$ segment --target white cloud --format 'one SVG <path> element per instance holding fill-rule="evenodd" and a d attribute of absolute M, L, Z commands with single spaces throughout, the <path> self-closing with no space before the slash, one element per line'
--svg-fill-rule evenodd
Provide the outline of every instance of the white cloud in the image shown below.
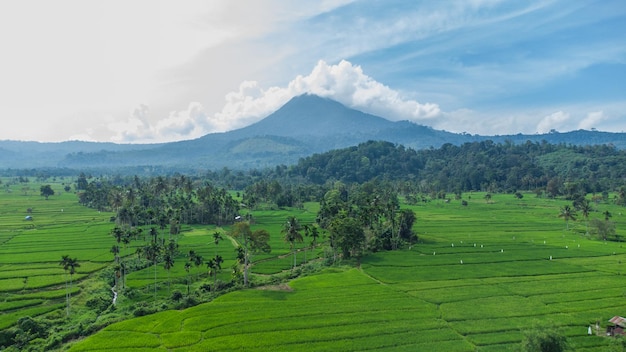
<path fill-rule="evenodd" d="M 423 104 L 413 100 L 403 98 L 400 93 L 365 75 L 360 67 L 353 65 L 347 61 L 342 61 L 336 65 L 330 65 L 320 60 L 309 75 L 299 75 L 284 87 L 271 87 L 265 90 L 255 81 L 245 81 L 241 83 L 238 90 L 228 93 L 225 97 L 226 102 L 221 111 L 209 117 L 201 103 L 192 102 L 185 110 L 171 112 L 168 117 L 154 123 L 150 123 L 149 108 L 145 105 L 141 105 L 132 112 L 127 121 L 111 123 L 109 128 L 117 133 L 113 140 L 117 142 L 165 141 L 179 140 L 199 137 L 207 133 L 230 130 L 244 127 L 260 120 L 278 109 L 292 98 L 307 93 L 333 99 L 349 107 L 384 117 L 393 120 L 408 120 L 417 122 L 430 121 L 442 115 L 438 105 L 430 103 Z"/>
<path fill-rule="evenodd" d="M 187 110 L 173 112 L 165 119 L 158 122 L 155 129 L 155 133 L 160 140 L 175 140 L 197 138 L 205 134 L 211 128 L 204 108 L 201 103 L 193 102 L 188 105 Z"/>
<path fill-rule="evenodd" d="M 607 119 L 603 111 L 595 111 L 597 112 L 592 112 L 588 113 L 586 117 L 581 121 L 579 122 L 578 127 L 580 129 L 590 130 L 590 129 L 598 127 L 598 124 Z"/>
<path fill-rule="evenodd" d="M 349 107 L 385 117 L 391 120 L 401 120 L 422 121 L 432 119 L 440 116 L 441 112 L 438 105 L 430 103 L 423 104 L 414 100 L 404 99 L 399 92 L 392 89 L 364 74 L 360 67 L 344 60 L 336 65 L 330 65 L 323 61 L 319 61 L 310 74 L 305 76 L 299 75 L 285 87 L 272 87 L 268 89 L 261 88 L 257 82 L 247 81 L 241 83 L 238 91 L 229 93 L 226 97 L 226 103 L 222 110 L 211 119 L 214 126 L 223 131 L 244 126 L 261 119 L 279 108 L 292 98 L 306 93 L 313 94 L 333 99 Z"/>
<path fill-rule="evenodd" d="M 149 106 L 142 104 L 132 110 L 127 121 L 115 121 L 109 124 L 108 128 L 117 134 L 111 138 L 116 142 L 139 142 L 148 141 L 154 138 L 153 128 L 150 126 L 149 115 Z"/>
<path fill-rule="evenodd" d="M 109 124 L 107 128 L 116 134 L 112 137 L 112 141 L 117 142 L 139 143 L 173 141 L 180 140 L 197 138 L 207 133 L 215 126 L 211 125 L 204 108 L 200 103 L 191 102 L 185 110 L 171 112 L 168 117 L 157 121 L 156 123 L 151 122 L 151 116 L 149 107 L 145 104 L 141 104 L 132 111 L 126 121 L 116 121 Z"/>
<path fill-rule="evenodd" d="M 555 130 L 559 130 L 563 129 L 563 127 L 567 126 L 567 123 L 570 119 L 570 114 L 562 111 L 558 111 L 544 117 L 538 124 L 537 127 L 537 132 L 542 133 L 546 133 L 553 129 Z"/>

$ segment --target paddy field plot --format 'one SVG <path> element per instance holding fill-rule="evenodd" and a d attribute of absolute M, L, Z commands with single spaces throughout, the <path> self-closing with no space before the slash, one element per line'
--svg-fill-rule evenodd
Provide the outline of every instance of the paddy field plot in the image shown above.
<path fill-rule="evenodd" d="M 75 194 L 64 192 L 62 181 L 51 184 L 56 193 L 47 200 L 40 196 L 38 191 L 39 185 L 31 184 L 27 192 L 23 191 L 26 187 L 22 185 L 13 185 L 3 188 L 0 199 L 0 328 L 5 328 L 14 324 L 19 319 L 26 316 L 35 316 L 62 310 L 65 304 L 66 282 L 68 278 L 59 263 L 63 254 L 78 259 L 80 265 L 72 278 L 75 283 L 104 268 L 109 262 L 110 234 L 110 214 L 98 212 L 79 205 Z M 81 288 L 75 285 L 70 292 L 74 295 L 80 294 Z"/>
<path fill-rule="evenodd" d="M 363 257 L 358 268 L 337 267 L 278 286 L 244 290 L 224 295 L 212 302 L 182 311 L 168 311 L 111 325 L 93 336 L 73 345 L 70 351 L 138 351 L 137 347 L 166 351 L 227 351 L 231 350 L 286 351 L 300 350 L 317 351 L 515 351 L 525 331 L 534 327 L 556 327 L 567 337 L 577 351 L 604 351 L 610 342 L 606 337 L 586 334 L 588 326 L 600 323 L 600 336 L 608 319 L 615 315 L 624 315 L 626 290 L 623 262 L 626 250 L 621 243 L 599 241 L 586 235 L 584 221 L 570 222 L 570 229 L 566 231 L 564 221 L 558 217 L 559 207 L 568 202 L 536 198 L 529 194 L 520 200 L 510 195 L 495 195 L 488 203 L 476 192 L 464 207 L 458 202 L 432 202 L 411 207 L 418 217 L 414 228 L 421 242 L 403 250 L 371 254 Z M 617 215 L 612 219 L 623 234 L 626 224 L 618 208 L 610 204 L 598 204 L 591 217 L 600 217 L 605 208 Z"/>

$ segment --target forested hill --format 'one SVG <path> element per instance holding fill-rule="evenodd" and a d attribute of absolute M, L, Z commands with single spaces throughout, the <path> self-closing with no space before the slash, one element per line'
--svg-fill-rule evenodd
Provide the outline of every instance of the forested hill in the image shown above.
<path fill-rule="evenodd" d="M 588 192 L 598 192 L 626 185 L 626 152 L 607 145 L 587 146 L 556 145 L 547 143 L 529 142 L 518 144 L 487 141 L 467 143 L 457 146 L 448 143 L 437 149 L 415 150 L 387 142 L 368 141 L 357 146 L 314 155 L 302 159 L 289 170 L 293 176 L 300 176 L 313 183 L 322 183 L 332 180 L 347 182 L 363 182 L 374 178 L 394 180 L 419 180 L 420 185 L 427 188 L 447 191 L 494 190 L 510 191 L 543 188 L 548 192 L 566 191 L 563 187 L 581 187 Z"/>
<path fill-rule="evenodd" d="M 555 131 L 545 134 L 484 136 L 444 131 L 406 121 L 399 121 L 391 115 L 388 119 L 352 109 L 333 100 L 313 95 L 302 95 L 292 99 L 276 111 L 254 124 L 232 131 L 208 134 L 197 139 L 157 144 L 120 144 L 71 141 L 59 143 L 0 141 L 0 171 L 9 169 L 60 168 L 88 171 L 95 173 L 154 174 L 153 169 L 172 174 L 178 172 L 197 172 L 204 169 L 217 170 L 224 168 L 247 170 L 293 164 L 300 158 L 334 149 L 345 148 L 372 140 L 383 140 L 418 150 L 432 147 L 437 148 L 447 143 L 458 145 L 465 143 L 489 140 L 499 143 L 523 144 L 527 141 L 560 144 L 592 145 L 609 144 L 619 149 L 626 149 L 626 133 L 615 133 L 583 130 L 560 133 Z"/>

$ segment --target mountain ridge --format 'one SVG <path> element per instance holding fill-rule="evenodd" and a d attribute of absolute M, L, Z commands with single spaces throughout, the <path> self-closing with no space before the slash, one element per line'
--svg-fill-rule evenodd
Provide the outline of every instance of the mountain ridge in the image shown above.
<path fill-rule="evenodd" d="M 352 109 L 332 99 L 306 94 L 293 98 L 276 111 L 259 121 L 243 128 L 227 132 L 213 133 L 191 140 L 153 144 L 122 144 L 72 141 L 53 143 L 0 141 L 0 169 L 17 168 L 58 168 L 115 170 L 143 165 L 184 170 L 217 169 L 228 167 L 234 169 L 264 168 L 282 164 L 295 164 L 300 158 L 334 149 L 349 147 L 371 140 L 383 140 L 415 149 L 436 148 L 447 143 L 458 145 L 468 142 L 491 140 L 497 143 L 512 142 L 517 144 L 529 141 L 580 145 L 593 144 L 611 144 L 617 148 L 626 149 L 626 134 L 609 132 L 579 130 L 570 132 L 528 135 L 523 134 L 487 136 L 454 133 L 440 130 L 406 121 L 393 121 Z"/>

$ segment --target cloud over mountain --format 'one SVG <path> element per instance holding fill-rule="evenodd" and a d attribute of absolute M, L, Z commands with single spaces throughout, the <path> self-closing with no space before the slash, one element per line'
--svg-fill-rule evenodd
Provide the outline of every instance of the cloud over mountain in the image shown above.
<path fill-rule="evenodd" d="M 400 93 L 364 74 L 361 68 L 344 60 L 335 65 L 330 65 L 321 59 L 308 75 L 299 75 L 284 87 L 276 87 L 262 88 L 257 81 L 245 81 L 241 83 L 238 90 L 227 94 L 222 110 L 212 115 L 207 114 L 203 106 L 197 102 L 191 102 L 186 110 L 171 112 L 168 117 L 150 125 L 146 116 L 148 112 L 145 105 L 135 108 L 125 123 L 117 123 L 111 126 L 117 133 L 115 141 L 133 142 L 149 140 L 173 140 L 185 138 L 195 138 L 207 133 L 232 130 L 246 126 L 263 118 L 278 109 L 293 97 L 308 93 L 333 99 L 349 107 L 393 120 L 408 120 L 416 122 L 423 122 L 441 117 L 441 111 L 438 105 L 433 103 L 422 103 L 409 99 L 404 99 Z"/>
<path fill-rule="evenodd" d="M 257 121 L 278 109 L 293 97 L 307 93 L 333 99 L 349 107 L 393 120 L 409 120 L 418 122 L 435 118 L 442 114 L 437 104 L 429 103 L 423 104 L 414 100 L 403 99 L 400 93 L 386 86 L 363 73 L 362 68 L 344 60 L 335 65 L 330 65 L 321 59 L 307 76 L 299 75 L 285 87 L 271 87 L 264 90 L 256 81 L 246 81 L 241 83 L 238 91 L 229 93 L 226 97 L 226 103 L 222 110 L 210 118 L 211 124 L 222 131 L 243 127 Z"/>

